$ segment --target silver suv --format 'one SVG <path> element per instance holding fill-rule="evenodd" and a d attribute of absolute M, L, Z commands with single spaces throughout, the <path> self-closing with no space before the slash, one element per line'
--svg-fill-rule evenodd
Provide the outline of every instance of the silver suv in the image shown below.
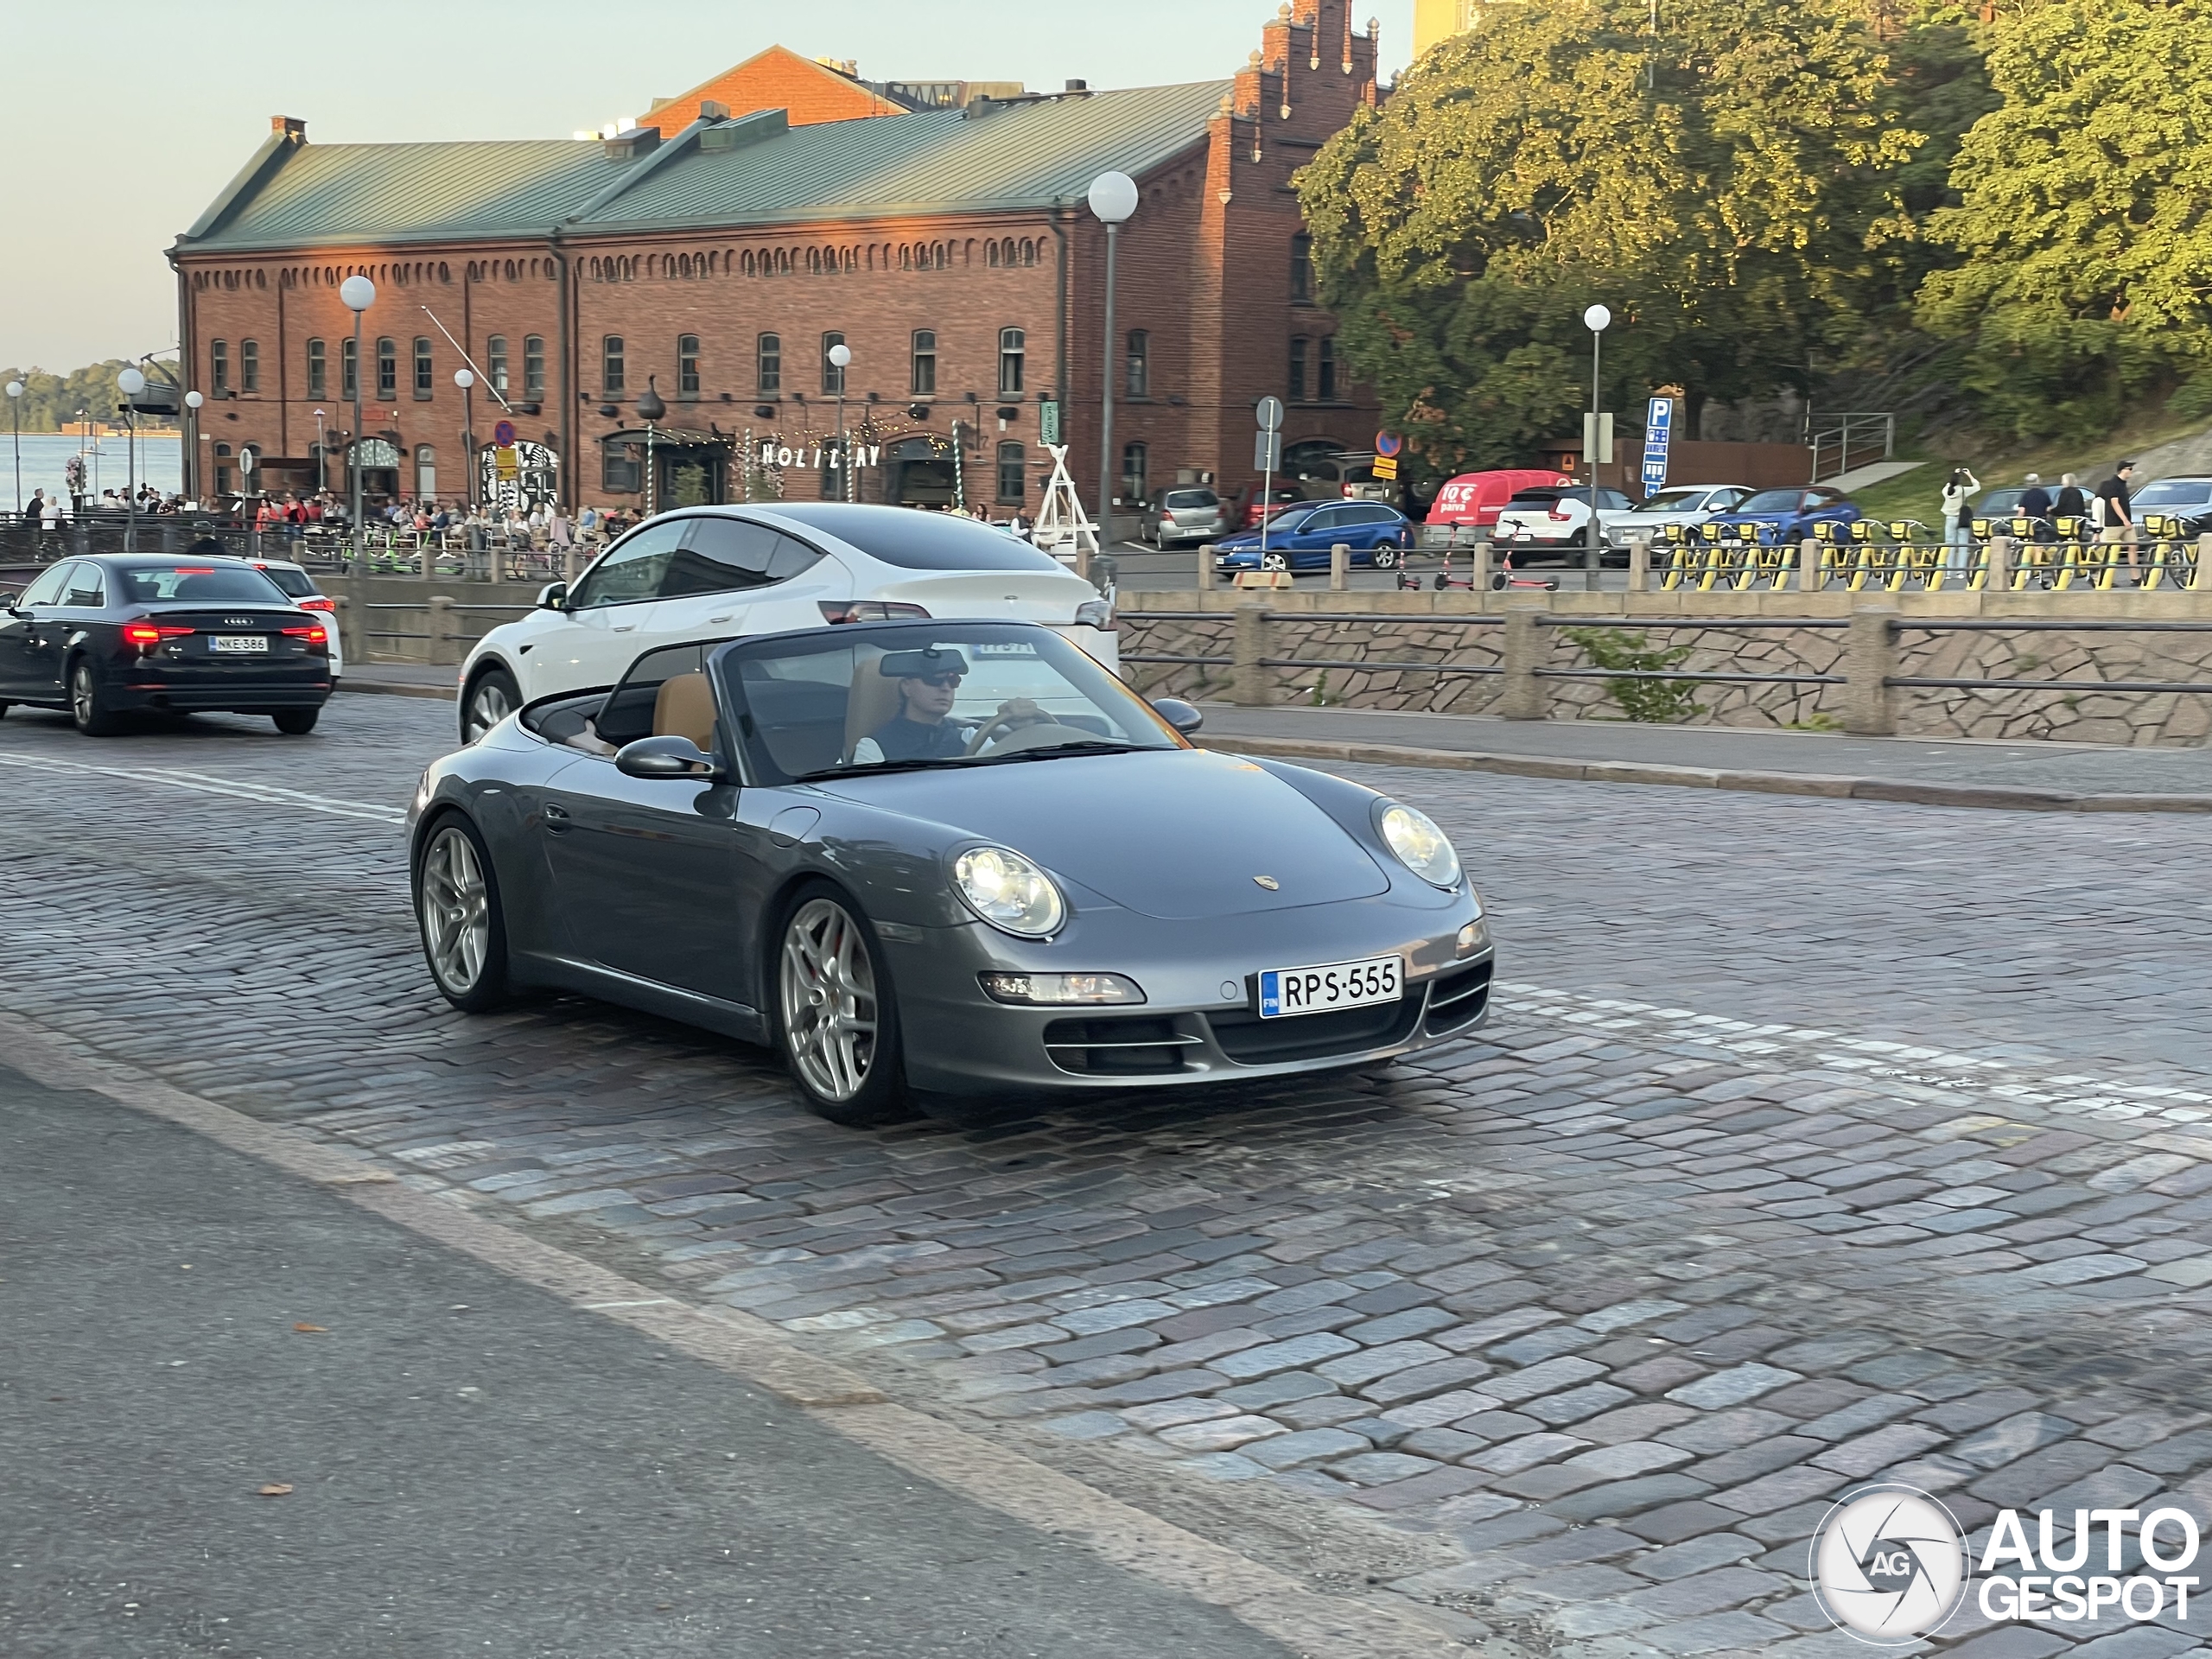
<path fill-rule="evenodd" d="M 1217 537 L 1228 531 L 1227 511 L 1217 493 L 1211 488 L 1186 486 L 1166 490 L 1145 512 L 1139 527 L 1140 538 L 1165 549 L 1191 540 L 1204 541 Z"/>

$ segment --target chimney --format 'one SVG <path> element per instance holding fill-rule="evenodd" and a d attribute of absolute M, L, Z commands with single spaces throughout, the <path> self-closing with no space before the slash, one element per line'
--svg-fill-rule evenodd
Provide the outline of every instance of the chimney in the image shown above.
<path fill-rule="evenodd" d="M 307 125 L 305 119 L 280 115 L 270 117 L 270 129 L 272 133 L 297 143 L 305 143 Z"/>
<path fill-rule="evenodd" d="M 620 162 L 629 162 L 648 154 L 659 147 L 663 137 L 658 128 L 651 126 L 638 126 L 626 129 L 613 137 L 602 139 L 604 151 L 609 160 Z"/>
<path fill-rule="evenodd" d="M 728 118 L 730 111 L 727 105 L 716 100 L 702 99 L 698 109 L 698 118 L 709 120 L 724 120 Z"/>
<path fill-rule="evenodd" d="M 1083 79 L 1068 79 L 1065 84 L 1065 92 L 1068 95 L 1086 97 L 1090 95 L 1087 80 Z"/>

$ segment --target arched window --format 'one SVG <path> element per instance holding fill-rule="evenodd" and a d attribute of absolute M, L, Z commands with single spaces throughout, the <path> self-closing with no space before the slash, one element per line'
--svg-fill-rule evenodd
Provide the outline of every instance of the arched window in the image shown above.
<path fill-rule="evenodd" d="M 341 398 L 350 401 L 357 397 L 359 380 L 358 341 L 349 337 L 341 340 Z"/>
<path fill-rule="evenodd" d="M 1038 244 L 1033 240 L 1025 239 L 1021 245 L 1021 263 L 1025 267 L 1033 266 L 1037 263 L 1038 251 Z"/>
<path fill-rule="evenodd" d="M 620 396 L 626 389 L 626 358 L 625 343 L 622 336 L 607 335 L 602 340 L 602 395 L 608 397 Z"/>
<path fill-rule="evenodd" d="M 545 394 L 545 361 L 543 337 L 533 334 L 526 336 L 524 344 L 524 394 L 525 400 L 535 403 L 542 402 Z"/>
<path fill-rule="evenodd" d="M 435 372 L 431 343 L 428 337 L 415 337 L 412 348 L 412 385 L 414 399 L 420 401 L 429 401 L 433 395 Z"/>
<path fill-rule="evenodd" d="M 833 347 L 845 344 L 845 336 L 840 332 L 825 332 L 821 338 L 821 390 L 826 395 L 840 395 L 846 390 L 846 370 L 831 360 L 830 354 Z"/>
<path fill-rule="evenodd" d="M 1292 337 L 1289 345 L 1287 385 L 1287 397 L 1293 403 L 1302 403 L 1307 398 L 1307 375 L 1310 346 L 1309 338 L 1303 336 Z"/>
<path fill-rule="evenodd" d="M 775 394 L 780 391 L 781 345 L 779 334 L 765 333 L 758 337 L 756 356 L 756 389 L 761 394 Z"/>
<path fill-rule="evenodd" d="M 1026 501 L 1026 453 L 1024 445 L 1019 442 L 1006 441 L 998 443 L 996 458 L 996 501 L 1002 505 L 1020 506 Z"/>
<path fill-rule="evenodd" d="M 230 389 L 230 353 L 228 343 L 221 339 L 210 341 L 210 387 L 216 397 L 226 396 Z"/>
<path fill-rule="evenodd" d="M 425 501 L 434 499 L 436 493 L 436 457 L 434 445 L 418 442 L 414 448 L 416 478 L 416 495 Z"/>
<path fill-rule="evenodd" d="M 934 330 L 915 330 L 912 336 L 910 390 L 912 396 L 933 396 L 937 388 L 937 338 Z"/>
<path fill-rule="evenodd" d="M 677 385 L 679 396 L 697 397 L 701 389 L 701 337 L 693 333 L 678 335 L 677 345 Z"/>
<path fill-rule="evenodd" d="M 1318 396 L 1320 401 L 1332 402 L 1337 398 L 1337 364 L 1333 337 L 1325 336 L 1318 341 Z"/>
<path fill-rule="evenodd" d="M 998 390 L 1001 396 L 1020 396 L 1024 390 L 1026 353 L 1026 334 L 1022 328 L 1008 327 L 1001 328 L 999 338 Z"/>
<path fill-rule="evenodd" d="M 306 342 L 306 394 L 309 398 L 319 399 L 327 397 L 327 348 L 325 341 L 320 339 L 311 339 Z"/>
<path fill-rule="evenodd" d="M 490 389 L 504 397 L 509 391 L 509 350 L 506 336 L 494 335 L 487 339 L 486 354 L 486 369 Z"/>
<path fill-rule="evenodd" d="M 241 341 L 239 347 L 239 378 L 241 392 L 247 395 L 257 395 L 259 391 L 259 356 L 257 341 L 249 339 Z"/>
<path fill-rule="evenodd" d="M 1131 442 L 1123 446 L 1119 499 L 1128 504 L 1142 504 L 1147 498 L 1147 446 L 1141 442 Z"/>
<path fill-rule="evenodd" d="M 995 240 L 988 246 L 986 262 L 988 269 L 1000 267 L 1001 262 L 1000 244 Z"/>
<path fill-rule="evenodd" d="M 376 343 L 376 397 L 380 401 L 391 401 L 397 397 L 397 361 L 396 340 L 390 337 L 380 337 Z"/>
<path fill-rule="evenodd" d="M 1125 395 L 1135 399 L 1149 397 L 1149 331 L 1132 330 L 1127 335 Z"/>
<path fill-rule="evenodd" d="M 819 274 L 821 268 L 821 257 L 819 249 L 809 248 L 806 253 L 807 268 L 810 274 Z"/>

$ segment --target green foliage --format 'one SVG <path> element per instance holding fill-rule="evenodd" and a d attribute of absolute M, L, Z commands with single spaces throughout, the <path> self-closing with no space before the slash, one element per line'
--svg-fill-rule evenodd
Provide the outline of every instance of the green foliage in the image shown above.
<path fill-rule="evenodd" d="M 1649 35 L 1646 0 L 1553 0 L 1486 13 L 1483 27 L 1427 53 L 1381 107 L 1360 113 L 1299 176 L 1324 297 L 1341 315 L 1340 346 L 1433 473 L 1519 461 L 1586 406 L 1590 339 L 1580 319 L 1589 302 L 1608 302 L 1618 319 L 1605 344 L 1611 385 L 1683 385 L 1695 399 L 1763 395 L 1784 384 L 1808 385 L 1823 343 L 1883 275 L 1870 250 L 1910 219 L 1892 173 L 1921 155 L 1924 138 L 1896 118 L 1886 60 L 1854 0 L 1669 0 L 1661 35 Z"/>
<path fill-rule="evenodd" d="M 1565 629 L 1565 638 L 1585 653 L 1594 668 L 1637 673 L 1657 673 L 1678 665 L 1691 655 L 1693 648 L 1683 645 L 1660 650 L 1649 649 L 1643 635 L 1611 626 Z M 1696 681 L 1624 678 L 1605 680 L 1606 692 L 1631 721 L 1664 723 L 1683 721 L 1697 711 Z"/>
<path fill-rule="evenodd" d="M 1919 311 L 1927 327 L 1967 342 L 1961 379 L 2001 426 L 2020 439 L 2083 436 L 2111 428 L 2147 388 L 2194 371 L 2212 372 L 2212 185 L 2203 161 L 2212 137 L 2212 0 L 2049 0 L 2003 16 L 1989 58 L 1989 76 L 2004 102 L 1967 132 L 1951 175 L 1961 205 L 1936 215 L 1930 234 L 1961 261 L 1928 277 Z M 2193 390 L 2190 407 L 2212 411 L 2212 390 Z"/>
<path fill-rule="evenodd" d="M 9 401 L 21 405 L 16 415 L 0 410 L 0 419 L 12 431 L 17 413 L 24 432 L 54 433 L 79 417 L 79 410 L 86 411 L 92 420 L 116 425 L 122 418 L 116 408 L 122 399 L 115 380 L 130 364 L 126 359 L 110 359 L 60 375 L 39 368 L 0 370 L 0 384 L 20 379 L 27 387 L 23 397 Z M 160 369 L 147 370 L 149 381 L 159 381 L 162 377 Z M 153 417 L 141 417 L 146 424 L 168 425 Z M 176 371 L 172 361 L 160 365 L 172 374 Z"/>

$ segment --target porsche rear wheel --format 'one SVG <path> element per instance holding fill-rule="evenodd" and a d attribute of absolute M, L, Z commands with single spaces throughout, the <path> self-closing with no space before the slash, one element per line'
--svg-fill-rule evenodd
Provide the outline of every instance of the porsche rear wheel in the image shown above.
<path fill-rule="evenodd" d="M 791 1077 L 816 1115 L 842 1125 L 862 1127 L 896 1121 L 912 1113 L 903 1084 L 895 1004 L 891 983 L 870 931 L 842 893 L 823 882 L 804 887 L 794 897 L 779 933 L 776 971 L 779 1036 Z"/>

